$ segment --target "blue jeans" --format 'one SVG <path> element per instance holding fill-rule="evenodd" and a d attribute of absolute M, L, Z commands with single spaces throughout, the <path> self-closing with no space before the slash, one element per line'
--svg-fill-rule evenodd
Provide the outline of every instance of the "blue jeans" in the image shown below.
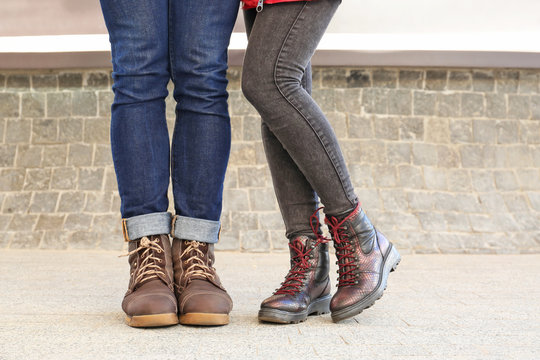
<path fill-rule="evenodd" d="M 230 150 L 230 121 L 227 102 L 228 95 L 226 89 L 227 49 L 239 6 L 239 0 L 100 0 L 111 43 L 115 97 L 112 107 L 111 132 L 112 153 L 121 202 L 124 236 L 129 240 L 144 236 L 171 232 L 171 219 L 174 236 L 183 239 L 215 243 L 218 239 L 222 201 L 223 183 Z M 171 78 L 174 84 L 174 98 L 176 102 L 176 118 L 171 149 L 165 115 L 165 99 L 168 94 L 167 85 Z M 167 210 L 169 177 L 171 177 L 176 215 L 173 220 Z"/>

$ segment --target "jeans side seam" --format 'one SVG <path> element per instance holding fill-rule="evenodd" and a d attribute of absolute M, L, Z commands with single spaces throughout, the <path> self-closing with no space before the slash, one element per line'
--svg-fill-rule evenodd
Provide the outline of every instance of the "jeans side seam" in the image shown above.
<path fill-rule="evenodd" d="M 278 54 L 274 68 L 273 77 L 274 83 L 279 92 L 282 96 L 302 117 L 311 128 L 319 140 L 331 162 L 333 167 L 340 182 L 343 191 L 345 196 L 352 205 L 354 205 L 354 201 L 350 198 L 342 178 L 343 176 L 339 166 L 336 163 L 335 156 L 330 153 L 325 143 L 321 137 L 307 117 L 293 101 L 287 97 L 284 93 L 277 80 L 278 66 L 279 65 L 282 53 L 285 48 L 293 30 L 297 24 L 305 9 L 308 5 L 307 1 L 301 9 L 291 27 L 284 40 L 280 50 Z"/>
<path fill-rule="evenodd" d="M 168 49 L 169 59 L 170 77 L 174 84 L 175 79 L 173 66 L 174 62 L 173 63 L 174 53 L 174 39 L 173 35 L 174 31 L 172 30 L 173 28 L 172 12 L 171 5 L 171 1 L 169 1 L 168 6 Z"/>

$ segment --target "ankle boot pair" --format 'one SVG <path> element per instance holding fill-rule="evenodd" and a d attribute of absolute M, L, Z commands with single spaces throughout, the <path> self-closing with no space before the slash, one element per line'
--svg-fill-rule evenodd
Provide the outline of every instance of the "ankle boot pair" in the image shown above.
<path fill-rule="evenodd" d="M 213 266 L 214 260 L 214 253 L 213 244 L 199 242 L 173 239 L 172 250 L 168 234 L 160 234 L 129 241 L 130 280 L 128 290 L 121 305 L 126 315 L 126 323 L 133 327 L 150 327 L 174 325 L 179 323 L 187 325 L 226 325 L 229 321 L 229 313 L 232 308 L 232 301 L 221 283 Z"/>
<path fill-rule="evenodd" d="M 313 230 L 317 238 L 301 236 L 292 240 L 289 245 L 291 249 L 291 268 L 280 288 L 270 297 L 262 302 L 258 318 L 262 321 L 285 323 L 296 323 L 306 320 L 307 315 L 331 312 L 332 321 L 337 322 L 355 316 L 374 304 L 382 296 L 386 286 L 389 273 L 397 267 L 401 258 L 395 247 L 379 232 L 375 229 L 358 204 L 351 213 L 341 217 L 327 216 L 325 221 L 328 226 L 336 253 L 339 277 L 336 292 L 332 298 L 330 292 L 328 257 L 327 239 L 318 234 L 318 229 Z"/>

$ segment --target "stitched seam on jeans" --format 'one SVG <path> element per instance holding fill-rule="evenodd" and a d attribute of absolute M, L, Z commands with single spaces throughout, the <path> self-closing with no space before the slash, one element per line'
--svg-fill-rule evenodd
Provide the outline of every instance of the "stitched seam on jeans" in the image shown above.
<path fill-rule="evenodd" d="M 354 205 L 353 200 L 350 199 L 345 188 L 345 184 L 343 183 L 342 176 L 336 164 L 335 158 L 331 155 L 322 139 L 311 123 L 298 107 L 286 96 L 278 84 L 277 77 L 277 69 L 280 62 L 281 55 L 289 38 L 299 19 L 302 15 L 305 9 L 308 5 L 307 1 L 301 9 L 289 30 L 284 40 L 280 50 L 278 54 L 274 68 L 273 77 L 274 83 L 279 92 L 282 96 L 302 117 L 311 128 L 319 140 L 331 162 L 335 170 L 345 196 L 350 203 Z"/>
<path fill-rule="evenodd" d="M 169 1 L 168 6 L 168 27 L 167 31 L 168 39 L 168 48 L 170 77 L 174 84 L 175 79 L 174 78 L 173 64 L 174 52 L 174 39 L 172 35 L 173 35 L 174 31 L 172 30 L 173 28 L 172 12 L 171 9 L 172 8 L 171 1 Z"/>

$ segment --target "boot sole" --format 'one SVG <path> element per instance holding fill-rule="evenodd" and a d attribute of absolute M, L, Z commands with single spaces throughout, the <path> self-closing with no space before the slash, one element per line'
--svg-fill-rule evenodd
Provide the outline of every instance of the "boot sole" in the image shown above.
<path fill-rule="evenodd" d="M 350 306 L 337 311 L 332 312 L 331 315 L 333 322 L 338 322 L 359 314 L 364 310 L 370 307 L 379 299 L 383 296 L 383 293 L 387 286 L 388 274 L 396 269 L 401 260 L 401 257 L 397 249 L 391 244 L 383 268 L 382 275 L 379 283 L 372 293 L 359 302 Z"/>
<path fill-rule="evenodd" d="M 130 316 L 126 316 L 126 322 L 128 326 L 135 327 L 154 327 L 169 326 L 178 324 L 178 319 L 177 314 L 173 313 L 167 313 L 165 314 L 144 315 Z"/>
<path fill-rule="evenodd" d="M 332 295 L 330 294 L 323 297 L 318 298 L 312 302 L 310 304 L 306 310 L 302 312 L 291 312 L 275 309 L 262 309 L 259 311 L 258 318 L 260 321 L 284 324 L 294 324 L 305 321 L 309 315 L 318 315 L 330 313 L 329 307 Z"/>
<path fill-rule="evenodd" d="M 187 313 L 179 316 L 178 319 L 180 324 L 187 325 L 194 325 L 211 326 L 224 325 L 228 324 L 230 319 L 228 314 L 210 313 Z"/>

